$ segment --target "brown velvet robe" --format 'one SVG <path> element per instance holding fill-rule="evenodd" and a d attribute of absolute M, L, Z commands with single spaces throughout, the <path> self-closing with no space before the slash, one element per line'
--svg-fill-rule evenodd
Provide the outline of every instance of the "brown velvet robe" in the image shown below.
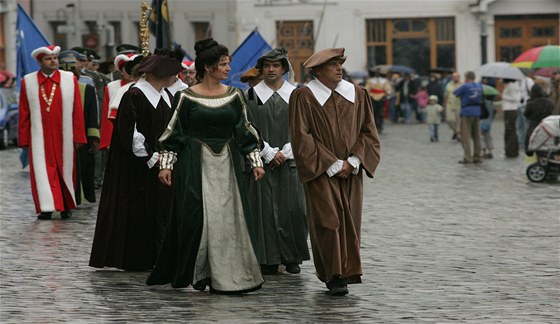
<path fill-rule="evenodd" d="M 380 142 L 374 122 L 371 103 L 364 88 L 355 87 L 356 95 L 354 104 L 334 91 L 322 107 L 309 88 L 304 87 L 294 91 L 291 96 L 289 105 L 290 115 L 290 130 L 293 151 L 298 171 L 304 185 L 307 203 L 310 236 L 314 261 L 318 278 L 325 283 L 335 275 L 348 278 L 350 283 L 361 282 L 360 240 L 363 188 L 363 170 L 371 178 L 380 160 Z M 325 171 L 338 159 L 345 160 L 351 155 L 359 157 L 362 163 L 358 174 L 344 179 L 334 176 L 330 178 Z"/>

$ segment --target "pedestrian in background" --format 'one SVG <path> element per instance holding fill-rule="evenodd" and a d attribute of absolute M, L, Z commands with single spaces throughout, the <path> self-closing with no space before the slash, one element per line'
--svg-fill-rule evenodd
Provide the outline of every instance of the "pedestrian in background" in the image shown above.
<path fill-rule="evenodd" d="M 461 141 L 464 153 L 463 159 L 458 162 L 464 164 L 477 163 L 482 163 L 481 143 L 479 119 L 481 112 L 481 106 L 483 99 L 483 91 L 482 84 L 475 82 L 475 73 L 468 70 L 465 74 L 465 83 L 453 91 L 453 95 L 459 97 L 461 101 L 460 119 Z M 471 141 L 472 143 L 472 151 L 471 148 Z"/>
<path fill-rule="evenodd" d="M 525 146 L 524 148 L 527 155 L 532 155 L 528 148 L 529 144 L 529 140 L 533 131 L 543 119 L 551 115 L 553 111 L 553 104 L 546 94 L 545 83 L 538 82 L 538 79 L 531 89 L 530 99 L 528 100 L 524 115 L 528 121 L 528 125 L 525 140 Z"/>
<path fill-rule="evenodd" d="M 88 144 L 76 149 L 76 183 L 75 188 L 76 192 L 75 196 L 77 205 L 81 204 L 83 198 L 92 203 L 96 201 L 94 178 L 95 164 L 95 154 L 98 148 L 100 135 L 99 131 L 98 104 L 94 86 L 84 83 L 78 82 L 84 115 L 85 129 Z M 61 69 L 73 73 L 79 81 L 80 77 L 80 72 L 77 67 L 77 52 L 69 50 L 70 51 L 64 51 L 59 54 L 59 65 Z"/>
<path fill-rule="evenodd" d="M 504 130 L 505 156 L 510 158 L 517 157 L 519 153 L 519 143 L 518 141 L 516 124 L 517 120 L 517 112 L 520 99 L 520 90 L 518 82 L 512 79 L 503 79 L 504 87 L 501 97 L 502 99 L 501 106 L 504 116 L 505 132 Z"/>
<path fill-rule="evenodd" d="M 560 72 L 557 72 L 552 74 L 551 79 L 551 87 L 550 96 L 551 100 L 553 103 L 553 110 L 552 114 L 555 115 L 560 115 Z"/>
<path fill-rule="evenodd" d="M 96 225 L 89 265 L 98 268 L 109 267 L 133 271 L 145 271 L 153 268 L 171 211 L 172 199 L 172 189 L 160 183 L 157 177 L 158 172 L 159 154 L 156 145 L 157 140 L 164 130 L 171 111 L 171 95 L 164 89 L 175 82 L 180 69 L 180 62 L 169 54 L 169 51 L 156 49 L 155 54 L 143 58 L 138 67 L 138 72 L 145 74 L 133 87 L 124 94 L 115 120 L 98 212 Z"/>
<path fill-rule="evenodd" d="M 525 77 L 519 81 L 520 96 L 520 100 L 518 104 L 516 125 L 517 131 L 518 143 L 520 148 L 526 147 L 525 140 L 528 122 L 524 114 L 526 107 L 527 103 L 531 96 L 531 91 L 532 87 L 535 83 L 533 79 L 527 76 L 523 76 Z"/>
<path fill-rule="evenodd" d="M 18 139 L 18 146 L 22 148 L 29 148 L 31 189 L 38 219 L 51 219 L 53 211 L 61 211 L 61 218 L 66 219 L 71 217 L 71 210 L 76 208 L 75 189 L 75 162 L 76 154 L 75 149 L 87 143 L 84 121 L 84 116 L 78 83 L 73 73 L 59 70 L 58 55 L 61 51 L 59 46 L 39 47 L 32 52 L 32 56 L 40 66 L 40 70 L 26 75 L 22 80 L 19 104 Z"/>
<path fill-rule="evenodd" d="M 397 104 L 400 108 L 404 123 L 410 123 L 411 113 L 413 106 L 415 103 L 414 94 L 415 96 L 417 88 L 415 83 L 412 79 L 411 73 L 405 73 L 403 78 L 396 87 L 397 95 Z"/>
<path fill-rule="evenodd" d="M 420 86 L 417 92 L 414 96 L 415 100 L 416 100 L 417 110 L 417 120 L 422 123 L 425 121 L 426 108 L 429 102 L 429 95 L 425 87 L 421 86 Z"/>
<path fill-rule="evenodd" d="M 192 285 L 194 289 L 204 291 L 209 285 L 211 293 L 239 294 L 260 289 L 264 281 L 253 249 L 255 245 L 252 225 L 251 212 L 243 185 L 242 164 L 244 155 L 249 159 L 255 181 L 261 179 L 265 173 L 260 155 L 262 140 L 256 130 L 247 120 L 247 104 L 243 91 L 220 83 L 228 78 L 230 58 L 228 48 L 210 38 L 195 43 L 196 58 L 195 63 L 199 83 L 180 92 L 174 98 L 171 117 L 164 133 L 160 138 L 161 163 L 158 177 L 165 186 L 174 186 L 172 216 L 155 266 L 147 281 L 147 285 L 170 284 L 176 288 Z"/>
<path fill-rule="evenodd" d="M 441 121 L 441 112 L 443 111 L 443 107 L 438 104 L 438 97 L 435 95 L 431 95 L 429 98 L 429 103 L 426 108 L 426 121 L 429 127 L 430 135 L 430 142 L 438 142 L 438 128 Z"/>
<path fill-rule="evenodd" d="M 385 106 L 386 101 L 391 92 L 391 84 L 386 78 L 382 76 L 380 72 L 376 70 L 370 69 L 369 74 L 370 78 L 366 80 L 365 87 L 372 101 L 374 118 L 377 130 L 380 135 L 383 130 L 383 126 Z"/>
<path fill-rule="evenodd" d="M 493 159 L 493 148 L 494 150 L 493 140 L 491 132 L 492 128 L 492 123 L 494 119 L 496 111 L 493 102 L 494 96 L 484 96 L 486 107 L 488 111 L 488 117 L 480 120 L 481 139 L 482 145 L 482 157 L 488 159 Z"/>
<path fill-rule="evenodd" d="M 451 78 L 452 78 L 445 88 L 443 104 L 445 111 L 446 120 L 449 127 L 453 131 L 452 140 L 460 141 L 460 122 L 461 100 L 456 96 L 453 93 L 456 89 L 462 85 L 460 78 L 460 74 L 457 72 L 453 72 Z"/>
<path fill-rule="evenodd" d="M 363 188 L 363 173 L 372 178 L 380 159 L 380 144 L 372 113 L 371 101 L 366 90 L 356 86 L 342 79 L 342 65 L 346 59 L 343 48 L 329 48 L 314 53 L 304 64 L 316 78 L 291 94 L 289 106 L 291 143 L 298 171 L 305 188 L 311 242 L 316 273 L 319 279 L 325 283 L 331 295 L 344 295 L 348 293 L 347 283 L 361 283 L 362 269 L 360 255 L 361 227 Z"/>

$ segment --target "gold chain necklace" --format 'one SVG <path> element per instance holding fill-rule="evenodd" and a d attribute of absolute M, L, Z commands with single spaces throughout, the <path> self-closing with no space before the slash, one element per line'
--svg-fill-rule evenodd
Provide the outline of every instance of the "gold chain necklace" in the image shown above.
<path fill-rule="evenodd" d="M 46 112 L 50 112 L 50 107 L 54 98 L 54 96 L 57 85 L 58 84 L 54 83 L 53 84 L 49 98 L 46 97 L 45 88 L 44 90 L 44 85 L 41 85 L 41 94 L 43 99 L 46 103 L 47 105 Z"/>

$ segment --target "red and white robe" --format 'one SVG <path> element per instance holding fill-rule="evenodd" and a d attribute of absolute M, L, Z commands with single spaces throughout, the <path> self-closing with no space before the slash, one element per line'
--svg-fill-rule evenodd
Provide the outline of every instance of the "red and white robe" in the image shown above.
<path fill-rule="evenodd" d="M 109 104 L 119 91 L 119 89 L 128 83 L 125 79 L 121 79 L 110 82 L 105 88 L 105 92 L 101 116 L 100 135 L 100 139 L 99 150 L 107 149 L 110 145 L 112 135 L 113 127 L 112 123 L 116 116 L 116 111 L 110 111 Z"/>
<path fill-rule="evenodd" d="M 29 148 L 31 187 L 37 213 L 68 210 L 76 208 L 74 184 L 75 178 L 75 153 L 74 144 L 87 143 L 84 122 L 84 117 L 78 84 L 73 74 L 69 72 L 56 70 L 50 79 L 40 72 L 31 73 L 25 76 L 22 82 L 20 97 L 19 122 L 19 147 Z M 50 107 L 46 101 L 50 98 L 51 90 L 55 83 L 56 87 Z M 40 91 L 44 87 L 44 96 Z"/>

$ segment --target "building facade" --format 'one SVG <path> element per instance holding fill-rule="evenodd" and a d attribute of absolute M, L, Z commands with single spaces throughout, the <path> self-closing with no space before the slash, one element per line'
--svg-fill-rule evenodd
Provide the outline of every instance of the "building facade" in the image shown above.
<path fill-rule="evenodd" d="M 485 62 L 512 60 L 522 52 L 534 46 L 559 43 L 560 0 L 324 0 L 167 0 L 174 39 L 192 56 L 194 41 L 210 36 L 225 44 L 233 51 L 255 27 L 273 47 L 280 46 L 287 48 L 299 80 L 302 74 L 301 65 L 315 50 L 330 47 L 345 47 L 349 58 L 345 64 L 347 71 L 359 71 L 378 64 L 398 64 L 414 67 L 421 75 L 436 67 L 455 69 L 460 71 L 473 70 Z M 83 46 L 95 48 L 100 55 L 110 58 L 115 54 L 114 47 L 120 43 L 138 44 L 141 0 L 28 0 L 32 16 L 48 39 L 65 48 Z M 0 51 L 6 68 L 14 67 L 6 51 L 12 51 L 6 43 L 12 36 L 4 18 L 4 27 Z M 16 1 L 5 0 L 0 3 Z"/>

